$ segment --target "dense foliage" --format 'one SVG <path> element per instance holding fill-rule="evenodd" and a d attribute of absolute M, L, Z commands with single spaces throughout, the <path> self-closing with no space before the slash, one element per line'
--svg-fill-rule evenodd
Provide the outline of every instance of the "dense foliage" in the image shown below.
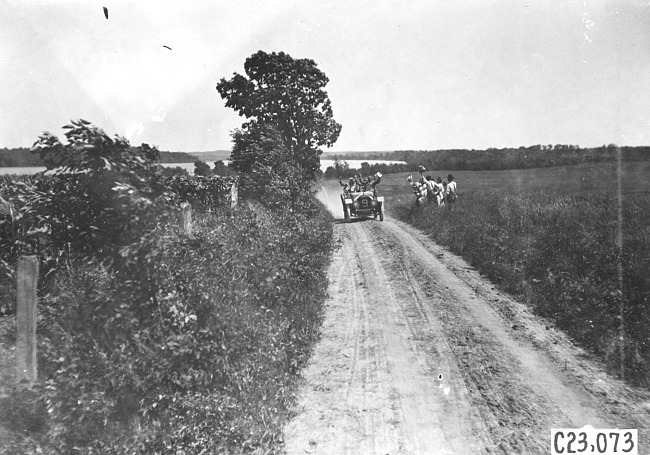
<path fill-rule="evenodd" d="M 179 206 L 183 202 L 189 202 L 195 210 L 206 211 L 223 211 L 229 208 L 231 200 L 231 187 L 236 182 L 236 178 L 232 177 L 222 177 L 211 174 L 207 175 L 196 175 L 192 177 L 185 175 L 177 175 L 164 179 L 164 184 L 171 194 L 167 194 L 168 201 L 173 201 L 175 206 Z"/>
<path fill-rule="evenodd" d="M 185 174 L 165 177 L 164 169 L 155 163 L 160 159 L 157 149 L 147 146 L 133 147 L 121 136 L 110 137 L 102 130 L 83 120 L 65 126 L 67 143 L 62 143 L 55 135 L 45 132 L 34 145 L 33 150 L 53 173 L 46 176 L 38 175 L 2 183 L 0 196 L 10 202 L 11 211 L 0 215 L 0 257 L 4 262 L 3 268 L 10 276 L 18 254 L 37 254 L 46 275 L 64 260 L 69 261 L 72 256 L 105 260 L 108 265 L 124 261 L 123 248 L 140 240 L 144 232 L 158 220 L 173 216 L 174 208 L 185 202 L 195 203 L 197 209 L 214 210 L 227 204 L 230 188 L 234 180 L 211 175 L 207 177 L 191 178 Z"/>
<path fill-rule="evenodd" d="M 208 176 L 213 174 L 212 170 L 208 164 L 202 161 L 198 160 L 194 162 L 195 169 L 194 170 L 194 175 L 197 176 Z"/>
<path fill-rule="evenodd" d="M 410 197 L 395 198 L 390 205 L 398 217 L 415 225 L 430 235 L 432 239 L 464 257 L 482 273 L 528 304 L 540 314 L 555 320 L 556 324 L 585 346 L 605 359 L 613 372 L 620 371 L 620 336 L 624 328 L 625 376 L 644 382 L 650 369 L 650 280 L 647 273 L 650 267 L 650 202 L 640 194 L 624 197 L 623 214 L 624 223 L 619 227 L 616 200 L 608 193 L 589 193 L 573 196 L 549 190 L 534 191 L 500 192 L 501 197 L 494 197 L 495 191 L 478 191 L 464 192 L 454 210 L 439 210 L 433 206 L 414 208 Z M 622 229 L 624 251 L 619 251 L 616 240 L 618 229 Z M 622 273 L 622 284 L 619 280 L 619 265 Z M 621 303 L 625 309 L 621 315 Z"/>
<path fill-rule="evenodd" d="M 124 262 L 123 247 L 138 241 L 152 223 L 171 214 L 167 191 L 162 178 L 161 168 L 154 163 L 158 158 L 157 150 L 144 144 L 140 147 L 131 147 L 125 139 L 118 136 L 112 138 L 100 129 L 81 119 L 65 126 L 67 142 L 63 143 L 55 136 L 45 132 L 34 145 L 34 151 L 52 171 L 52 175 L 38 175 L 3 182 L 0 191 L 9 208 L 0 214 L 0 289 L 13 289 L 15 264 L 18 256 L 24 254 L 38 255 L 41 266 L 41 291 L 45 292 L 56 270 L 67 267 L 73 259 L 104 261 L 107 266 Z M 13 311 L 13 291 L 0 296 L 0 314 Z"/>
<path fill-rule="evenodd" d="M 259 135 L 259 128 L 272 127 L 278 135 L 287 153 L 286 159 L 299 169 L 299 175 L 304 176 L 303 187 L 307 187 L 320 168 L 320 147 L 329 147 L 335 143 L 340 133 L 341 125 L 334 121 L 331 102 L 324 88 L 329 80 L 312 59 L 295 59 L 284 53 L 268 53 L 260 51 L 246 59 L 244 67 L 246 76 L 235 73 L 231 80 L 221 79 L 216 88 L 226 102 L 226 106 L 232 108 L 239 114 L 250 120 L 241 127 L 241 134 L 249 133 L 254 136 Z M 230 159 L 247 167 L 245 157 L 239 156 L 238 150 L 234 150 Z"/>
<path fill-rule="evenodd" d="M 222 160 L 216 160 L 213 165 L 212 172 L 214 175 L 223 176 L 233 176 L 237 174 L 236 171 L 229 166 Z"/>
<path fill-rule="evenodd" d="M 121 137 L 112 138 L 86 121 L 77 121 L 68 126 L 67 143 L 46 132 L 34 146 L 45 162 L 56 171 L 50 177 L 38 176 L 3 186 L 0 190 L 11 210 L 0 212 L 1 228 L 12 235 L 3 250 L 5 281 L 12 280 L 10 258 L 22 253 L 37 253 L 43 264 L 49 254 L 52 258 L 48 286 L 39 288 L 39 382 L 33 389 L 0 382 L 1 453 L 223 453 L 280 450 L 282 424 L 287 418 L 297 373 L 306 360 L 318 329 L 327 285 L 325 275 L 332 235 L 331 218 L 308 193 L 303 193 L 295 206 L 249 201 L 224 217 L 233 177 L 183 175 L 164 178 L 155 163 L 157 150 L 147 146 L 133 148 Z M 177 205 L 183 201 L 192 203 L 194 223 L 192 235 L 182 232 Z M 14 332 L 1 342 L 13 343 Z M 251 193 L 263 202 L 266 194 Z"/>
<path fill-rule="evenodd" d="M 278 207 L 289 206 L 293 209 L 300 204 L 303 198 L 309 198 L 309 190 L 303 186 L 306 177 L 301 168 L 291 161 L 290 152 L 284 143 L 278 131 L 271 125 L 255 124 L 246 129 L 238 129 L 233 132 L 233 147 L 231 167 L 239 172 L 241 176 L 240 183 L 241 190 L 244 197 L 258 200 L 265 205 Z"/>
<path fill-rule="evenodd" d="M 328 261 L 327 249 L 331 238 L 331 220 L 315 205 L 310 216 L 273 212 L 258 206 L 253 210 L 243 209 L 233 220 L 211 214 L 200 215 L 192 237 L 184 236 L 176 222 L 160 224 L 129 251 L 133 266 L 110 273 L 99 266 L 75 265 L 47 297 L 57 321 L 40 332 L 39 345 L 41 380 L 33 393 L 17 393 L 2 402 L 2 420 L 20 433 L 26 420 L 39 421 L 27 439 L 17 437 L 12 449 L 40 446 L 52 454 L 54 447 L 66 454 L 75 446 L 83 453 L 195 453 L 245 452 L 260 447 L 277 450 L 281 443 L 281 430 L 292 395 L 296 373 L 307 358 L 319 324 L 326 285 L 324 270 Z M 143 283 L 156 283 L 153 295 Z"/>

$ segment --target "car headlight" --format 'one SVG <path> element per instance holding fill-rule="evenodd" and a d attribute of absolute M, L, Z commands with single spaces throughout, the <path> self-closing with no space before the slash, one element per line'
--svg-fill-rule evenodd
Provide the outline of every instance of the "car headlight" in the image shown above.
<path fill-rule="evenodd" d="M 373 207 L 377 205 L 377 202 L 374 200 L 372 200 L 371 204 Z"/>
<path fill-rule="evenodd" d="M 359 205 L 358 201 L 355 201 L 353 204 L 354 207 L 357 208 L 359 207 Z"/>

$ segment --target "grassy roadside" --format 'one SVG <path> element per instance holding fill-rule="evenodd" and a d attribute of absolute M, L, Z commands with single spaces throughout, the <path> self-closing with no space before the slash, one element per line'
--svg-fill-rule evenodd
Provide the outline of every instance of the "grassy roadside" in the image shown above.
<path fill-rule="evenodd" d="M 570 196 L 551 189 L 508 192 L 482 188 L 461 192 L 459 202 L 453 211 L 441 210 L 433 206 L 414 208 L 411 194 L 392 195 L 386 205 L 392 215 L 421 229 L 435 241 L 461 256 L 503 289 L 525 302 L 539 314 L 554 319 L 557 325 L 586 347 L 604 358 L 612 372 L 620 370 L 619 350 L 621 321 L 619 312 L 620 304 L 624 302 L 625 354 L 626 377 L 645 383 L 650 367 L 650 312 L 649 308 L 650 282 L 647 272 L 650 268 L 650 200 L 645 194 L 631 194 L 624 197 L 623 216 L 623 254 L 619 255 L 616 239 L 618 229 L 616 199 L 606 192 L 584 192 Z M 623 276 L 622 294 L 618 276 L 619 257 Z"/>
<path fill-rule="evenodd" d="M 3 384 L 0 391 L 0 420 L 4 429 L 0 453 L 264 453 L 278 453 L 282 448 L 281 431 L 286 421 L 298 373 L 309 356 L 320 326 L 327 284 L 325 270 L 329 263 L 332 234 L 331 215 L 314 201 L 303 214 L 251 205 L 243 208 L 233 219 L 197 213 L 192 237 L 180 233 L 176 223 L 157 225 L 139 259 L 149 264 L 150 276 L 142 279 L 84 264 L 72 265 L 69 276 L 60 278 L 41 305 L 52 310 L 39 326 L 39 384 L 31 391 Z M 9 346 L 15 334 L 9 333 L 1 341 Z M 149 291 L 153 282 L 159 287 L 152 298 Z"/>

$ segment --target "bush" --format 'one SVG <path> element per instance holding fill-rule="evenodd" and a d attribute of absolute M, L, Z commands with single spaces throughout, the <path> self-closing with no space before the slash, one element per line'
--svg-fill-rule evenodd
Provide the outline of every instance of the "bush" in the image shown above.
<path fill-rule="evenodd" d="M 233 178 L 213 176 L 174 176 L 166 179 L 156 164 L 158 150 L 145 145 L 134 149 L 121 137 L 110 138 L 101 130 L 82 120 L 66 126 L 66 145 L 47 132 L 34 144 L 48 168 L 56 169 L 54 175 L 2 187 L 13 210 L 2 210 L 0 228 L 8 233 L 0 247 L 3 258 L 13 259 L 27 252 L 53 257 L 52 271 L 65 262 L 64 273 L 51 273 L 49 287 L 40 289 L 39 356 L 40 382 L 30 390 L 21 384 L 0 388 L 0 419 L 11 422 L 6 428 L 8 453 L 174 453 L 178 450 L 222 452 L 263 450 L 270 453 L 278 450 L 296 375 L 306 361 L 320 325 L 332 233 L 331 216 L 299 183 L 304 181 L 303 169 L 282 162 L 283 150 L 275 149 L 270 163 L 258 162 L 245 177 L 244 192 L 254 197 L 231 217 L 223 216 Z M 182 201 L 195 205 L 193 235 L 180 232 L 177 205 Z M 2 259 L 7 272 L 14 268 Z"/>
<path fill-rule="evenodd" d="M 168 195 L 169 200 L 177 206 L 183 202 L 187 202 L 191 204 L 194 210 L 203 211 L 213 211 L 221 208 L 222 209 L 230 205 L 230 193 L 232 184 L 236 182 L 235 177 L 224 177 L 213 175 L 204 176 L 198 175 L 194 176 L 178 175 L 163 180 L 164 185 L 171 194 Z"/>
<path fill-rule="evenodd" d="M 123 251 L 125 259 L 118 268 L 107 269 L 99 265 L 73 264 L 69 278 L 61 276 L 47 299 L 58 312 L 39 335 L 39 359 L 42 379 L 31 397 L 14 388 L 10 401 L 30 400 L 30 418 L 43 421 L 28 435 L 46 451 L 67 453 L 76 446 L 80 453 L 173 453 L 181 449 L 196 454 L 199 448 L 211 453 L 263 450 L 268 453 L 280 450 L 282 425 L 286 421 L 298 370 L 305 364 L 320 326 L 332 232 L 331 219 L 322 206 L 312 201 L 310 214 L 270 210 L 258 205 L 242 208 L 234 219 L 218 217 L 211 213 L 197 214 L 193 237 L 180 233 L 176 222 L 158 223 L 153 230 Z M 17 409 L 6 402 L 0 402 L 0 409 Z M 22 437 L 15 444 L 26 444 Z"/>
<path fill-rule="evenodd" d="M 11 287 L 17 257 L 25 253 L 39 256 L 41 274 L 39 292 L 44 295 L 58 268 L 78 258 L 88 261 L 101 260 L 109 264 L 121 263 L 123 247 L 135 242 L 155 224 L 175 213 L 169 202 L 171 196 L 164 184 L 161 167 L 156 164 L 159 157 L 158 150 L 143 143 L 140 147 L 131 147 L 127 140 L 119 136 L 111 138 L 102 130 L 81 119 L 65 126 L 67 142 L 63 143 L 55 136 L 47 132 L 40 136 L 33 149 L 53 172 L 52 176 L 37 175 L 1 183 L 0 193 L 3 209 L 0 213 L 0 288 Z M 12 305 L 0 299 L 0 314 L 13 312 Z"/>

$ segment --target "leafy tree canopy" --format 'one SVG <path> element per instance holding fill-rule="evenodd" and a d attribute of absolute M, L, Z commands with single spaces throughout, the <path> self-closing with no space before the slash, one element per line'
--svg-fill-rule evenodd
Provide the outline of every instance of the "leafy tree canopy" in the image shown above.
<path fill-rule="evenodd" d="M 228 106 L 250 121 L 242 126 L 243 131 L 256 124 L 270 125 L 277 130 L 289 154 L 288 158 L 301 168 L 307 180 L 311 180 L 320 167 L 319 155 L 323 152 L 318 147 L 330 147 L 337 140 L 342 127 L 333 118 L 331 102 L 324 88 L 329 80 L 312 59 L 295 59 L 282 52 L 270 54 L 259 50 L 245 61 L 245 76 L 235 73 L 230 80 L 222 79 L 217 86 L 218 91 Z M 237 162 L 237 156 L 232 156 L 233 160 Z"/>
<path fill-rule="evenodd" d="M 253 123 L 244 128 L 240 129 L 236 129 L 232 132 L 233 146 L 231 156 L 230 167 L 239 172 L 250 174 L 256 171 L 262 166 L 271 167 L 285 161 L 290 160 L 290 152 L 283 142 L 281 135 L 273 125 Z"/>
<path fill-rule="evenodd" d="M 290 152 L 283 142 L 281 135 L 273 125 L 253 123 L 245 129 L 237 129 L 232 133 L 233 145 L 230 167 L 241 173 L 249 174 L 251 178 L 241 179 L 240 192 L 247 197 L 253 199 L 263 195 L 260 201 L 269 206 L 277 205 L 281 206 L 290 200 L 293 208 L 304 191 L 305 176 L 294 162 L 290 160 Z"/>
<path fill-rule="evenodd" d="M 95 257 L 106 256 L 119 257 L 118 252 L 123 245 L 138 241 L 142 235 L 142 224 L 147 216 L 155 219 L 160 216 L 161 210 L 153 210 L 162 200 L 166 189 L 162 180 L 162 173 L 158 164 L 159 154 L 157 148 L 144 144 L 135 148 L 124 138 L 118 135 L 110 137 L 100 128 L 85 120 L 81 119 L 64 126 L 66 139 L 63 143 L 56 135 L 45 131 L 34 144 L 31 152 L 38 154 L 49 170 L 54 170 L 53 175 L 39 183 L 39 191 L 28 192 L 21 204 L 32 209 L 25 211 L 39 218 L 34 223 L 51 231 L 52 238 L 63 245 L 70 244 L 75 249 Z"/>
<path fill-rule="evenodd" d="M 214 162 L 214 166 L 212 170 L 213 174 L 220 176 L 231 176 L 234 174 L 232 170 L 225 164 L 223 160 L 218 160 Z"/>
<path fill-rule="evenodd" d="M 109 137 L 102 129 L 83 119 L 80 119 L 64 126 L 67 143 L 62 143 L 56 135 L 46 131 L 40 136 L 31 149 L 32 153 L 38 154 L 48 170 L 56 169 L 68 172 L 89 172 L 135 170 L 142 168 L 148 168 L 160 160 L 160 153 L 157 148 L 144 143 L 139 147 L 132 147 L 126 138 L 117 135 L 113 138 Z"/>
<path fill-rule="evenodd" d="M 213 174 L 212 170 L 208 164 L 202 161 L 198 160 L 194 162 L 195 169 L 194 170 L 194 175 L 199 176 L 209 176 L 213 175 Z"/>

